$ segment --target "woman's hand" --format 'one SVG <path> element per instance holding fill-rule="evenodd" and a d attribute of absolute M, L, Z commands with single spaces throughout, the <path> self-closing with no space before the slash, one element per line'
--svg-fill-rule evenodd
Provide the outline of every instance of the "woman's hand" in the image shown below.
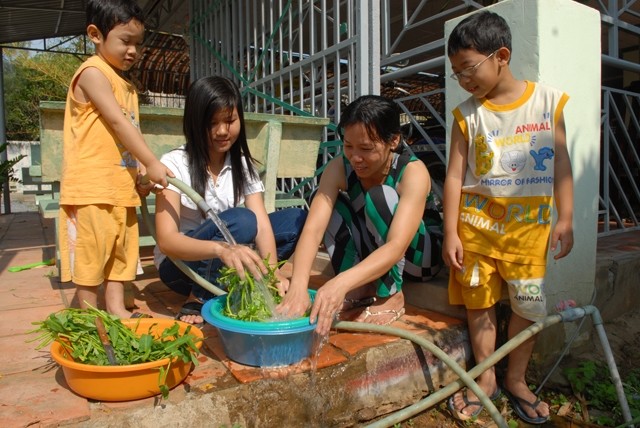
<path fill-rule="evenodd" d="M 289 288 L 290 283 L 289 279 L 285 276 L 284 276 L 280 270 L 280 269 L 275 270 L 275 275 L 278 280 L 277 286 L 278 290 L 280 296 L 285 296 L 285 295 Z"/>
<path fill-rule="evenodd" d="M 310 315 L 310 322 L 313 323 L 317 321 L 316 331 L 319 335 L 324 336 L 328 334 L 334 320 L 342 309 L 346 294 L 342 287 L 339 286 L 339 279 L 336 277 L 326 283 L 317 291 L 312 309 Z"/>
<path fill-rule="evenodd" d="M 303 316 L 309 308 L 311 304 L 307 286 L 301 287 L 295 287 L 289 286 L 289 287 L 281 303 L 276 308 L 276 312 L 286 318 L 293 319 Z"/>

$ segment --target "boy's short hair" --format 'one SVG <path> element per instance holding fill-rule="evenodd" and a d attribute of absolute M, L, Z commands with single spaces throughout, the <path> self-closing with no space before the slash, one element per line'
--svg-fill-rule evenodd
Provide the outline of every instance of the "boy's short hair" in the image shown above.
<path fill-rule="evenodd" d="M 511 33 L 510 28 L 505 19 L 495 13 L 487 11 L 483 11 L 474 14 L 466 18 L 457 24 L 449 36 L 447 43 L 447 55 L 450 57 L 454 55 L 459 51 L 465 49 L 473 49 L 485 55 L 489 55 L 493 52 L 502 47 L 507 47 L 511 52 Z"/>
<path fill-rule="evenodd" d="M 134 18 L 144 25 L 144 15 L 142 10 L 134 0 L 88 0 L 86 10 L 86 26 L 95 25 L 102 34 L 105 39 L 110 31 L 116 26 L 122 24 L 126 24 Z"/>

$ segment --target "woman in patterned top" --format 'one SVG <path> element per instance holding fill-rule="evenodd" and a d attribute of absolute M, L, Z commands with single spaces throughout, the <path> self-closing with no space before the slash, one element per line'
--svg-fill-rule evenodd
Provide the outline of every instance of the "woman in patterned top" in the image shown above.
<path fill-rule="evenodd" d="M 431 276 L 432 259 L 431 242 L 423 221 L 423 215 L 431 181 L 425 165 L 411 153 L 401 136 L 399 107 L 392 101 L 384 97 L 368 95 L 358 98 L 346 108 L 339 124 L 343 145 L 343 153 L 332 160 L 327 166 L 311 204 L 308 217 L 293 259 L 293 272 L 288 290 L 283 301 L 277 309 L 283 315 L 293 317 L 302 315 L 310 306 L 310 300 L 307 292 L 311 268 L 319 247 L 323 242 L 331 258 L 332 265 L 336 275 L 319 289 L 314 300 L 309 320 L 317 323 L 316 332 L 327 335 L 333 321 L 339 313 L 346 311 L 357 321 L 381 325 L 390 324 L 404 314 L 404 297 L 402 292 L 403 274 L 422 279 Z"/>

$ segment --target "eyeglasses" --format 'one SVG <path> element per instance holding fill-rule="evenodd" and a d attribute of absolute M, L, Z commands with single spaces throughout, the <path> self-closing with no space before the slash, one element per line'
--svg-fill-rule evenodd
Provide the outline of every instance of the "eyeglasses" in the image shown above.
<path fill-rule="evenodd" d="M 457 73 L 453 73 L 449 76 L 453 79 L 458 81 L 462 78 L 469 78 L 473 77 L 479 67 L 486 61 L 499 51 L 497 49 L 484 59 L 478 63 L 472 66 L 468 67 L 461 71 Z"/>

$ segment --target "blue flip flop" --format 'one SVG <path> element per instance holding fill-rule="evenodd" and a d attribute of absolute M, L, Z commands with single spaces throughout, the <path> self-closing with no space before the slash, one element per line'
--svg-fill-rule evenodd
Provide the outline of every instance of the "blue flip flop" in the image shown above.
<path fill-rule="evenodd" d="M 548 421 L 550 417 L 544 417 L 540 416 L 533 418 L 528 415 L 524 410 L 522 406 L 525 405 L 534 410 L 536 409 L 541 402 L 541 400 L 537 399 L 533 402 L 530 402 L 522 398 L 517 397 L 505 388 L 504 389 L 504 394 L 509 400 L 514 411 L 521 420 L 530 424 L 540 425 Z"/>
<path fill-rule="evenodd" d="M 447 404 L 450 411 L 455 418 L 462 421 L 468 420 L 477 417 L 482 411 L 484 407 L 480 401 L 470 401 L 467 395 L 468 389 L 467 391 L 466 387 L 462 394 L 463 401 L 465 405 L 461 410 L 457 410 L 453 402 L 453 395 L 448 398 Z M 498 387 L 494 393 L 488 398 L 492 401 L 496 400 L 501 394 L 501 389 Z M 468 415 L 462 412 L 467 406 L 477 406 L 478 408 L 472 413 Z"/>

